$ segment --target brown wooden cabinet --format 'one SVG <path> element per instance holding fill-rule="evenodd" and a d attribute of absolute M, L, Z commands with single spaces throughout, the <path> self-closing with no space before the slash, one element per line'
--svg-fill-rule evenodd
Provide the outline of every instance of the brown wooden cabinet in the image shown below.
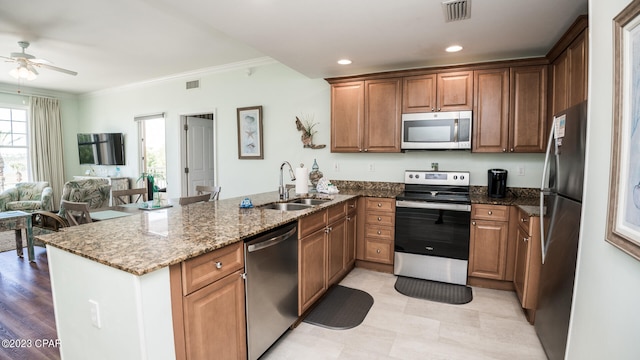
<path fill-rule="evenodd" d="M 470 235 L 469 264 L 468 275 L 474 277 L 496 280 L 505 280 L 507 264 L 509 223 L 509 207 L 498 205 L 478 205 L 474 204 L 472 207 L 472 221 Z"/>
<path fill-rule="evenodd" d="M 526 313 L 529 322 L 533 323 L 535 312 L 537 305 L 539 283 L 541 268 L 541 263 L 540 228 L 539 217 L 530 216 L 522 210 L 514 207 L 513 213 L 515 213 L 517 223 L 515 233 L 516 250 L 514 278 L 513 281 L 516 292 L 523 308 L 527 310 Z"/>
<path fill-rule="evenodd" d="M 379 79 L 332 84 L 331 121 L 331 152 L 400 152 L 401 107 L 402 85 L 400 77 L 390 79 Z"/>
<path fill-rule="evenodd" d="M 246 358 L 245 287 L 243 277 L 244 269 L 243 244 L 239 242 L 170 267 L 171 296 L 175 346 L 177 359 L 208 359 L 212 354 L 221 359 L 233 359 Z"/>
<path fill-rule="evenodd" d="M 551 114 L 553 115 L 565 110 L 583 101 L 587 100 L 587 72 L 588 52 L 587 31 L 585 28 L 571 43 L 552 63 L 552 73 L 551 77 L 552 85 L 552 93 L 551 100 L 552 104 Z"/>
<path fill-rule="evenodd" d="M 498 69 L 478 70 L 474 71 L 474 119 L 472 152 L 524 152 L 529 153 L 544 152 L 546 128 L 546 99 L 547 65 L 533 65 Z"/>
<path fill-rule="evenodd" d="M 509 68 L 497 68 L 499 69 L 480 70 L 474 71 L 474 95 L 472 152 L 500 152 L 508 147 L 509 139 Z"/>
<path fill-rule="evenodd" d="M 354 264 L 355 233 L 352 231 L 355 227 L 355 217 L 350 218 L 349 214 L 354 212 L 356 200 L 354 199 L 333 206 L 300 219 L 298 223 L 299 243 L 299 293 L 298 312 L 300 316 L 313 305 L 326 291 L 332 285 L 338 282 L 350 271 Z"/>
<path fill-rule="evenodd" d="M 357 228 L 358 224 L 357 205 L 357 199 L 354 199 L 347 201 L 346 234 L 346 246 L 345 267 L 347 271 L 353 268 L 355 264 L 356 256 L 356 250 Z"/>
<path fill-rule="evenodd" d="M 361 261 L 389 265 L 393 265 L 394 255 L 395 210 L 395 199 L 389 198 L 378 198 L 368 197 L 362 199 L 362 209 L 361 213 L 364 220 L 358 237 L 358 241 L 356 258 Z"/>
<path fill-rule="evenodd" d="M 403 96 L 402 113 L 408 113 L 443 111 L 471 110 L 473 105 L 472 97 L 473 93 L 473 71 L 457 71 L 455 72 L 446 72 L 404 77 L 403 80 Z"/>

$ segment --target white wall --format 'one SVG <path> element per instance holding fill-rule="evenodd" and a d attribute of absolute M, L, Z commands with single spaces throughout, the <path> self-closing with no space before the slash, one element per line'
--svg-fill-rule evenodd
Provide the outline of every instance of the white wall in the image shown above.
<path fill-rule="evenodd" d="M 613 86 L 613 47 L 612 20 L 630 1 L 624 0 L 592 1 L 590 3 L 589 109 L 588 145 L 584 205 L 573 311 L 567 352 L 569 359 L 640 359 L 640 346 L 638 342 L 640 331 L 640 262 L 605 242 L 609 182 Z"/>
<path fill-rule="evenodd" d="M 330 179 L 402 182 L 404 169 L 429 169 L 431 162 L 439 162 L 441 170 L 468 170 L 472 172 L 471 181 L 474 185 L 486 185 L 487 170 L 495 167 L 509 170 L 508 185 L 516 187 L 539 187 L 543 156 L 538 154 L 474 154 L 462 151 L 436 151 L 393 154 L 336 154 L 330 152 L 330 86 L 324 79 L 310 79 L 276 62 L 262 60 L 253 65 L 231 66 L 222 71 L 188 77 L 180 77 L 104 91 L 80 97 L 77 131 L 110 131 L 126 133 L 127 166 L 121 167 L 124 176 L 138 178 L 137 162 L 138 152 L 136 144 L 137 129 L 133 120 L 134 116 L 165 111 L 167 118 L 168 192 L 170 197 L 180 196 L 181 175 L 180 156 L 180 115 L 212 112 L 217 115 L 216 131 L 218 170 L 218 184 L 223 187 L 222 198 L 277 190 L 280 164 L 285 160 L 296 166 L 303 162 L 309 169 L 316 158 L 323 174 Z M 264 160 L 238 160 L 237 141 L 236 108 L 263 105 L 264 131 Z M 312 115 L 318 124 L 314 144 L 326 144 L 327 148 L 318 150 L 304 149 L 295 126 L 295 116 Z M 185 91 L 185 81 L 200 79 L 201 89 Z M 70 151 L 67 160 L 71 167 L 78 163 L 77 153 Z M 520 165 L 525 167 L 525 176 L 515 176 Z M 75 165 L 77 175 L 87 168 Z M 252 74 L 247 76 L 245 70 L 252 66 Z M 65 144 L 72 150 L 76 144 Z M 368 171 L 371 163 L 376 171 Z M 336 164 L 340 170 L 333 171 Z M 104 170 L 113 172 L 113 167 Z"/>

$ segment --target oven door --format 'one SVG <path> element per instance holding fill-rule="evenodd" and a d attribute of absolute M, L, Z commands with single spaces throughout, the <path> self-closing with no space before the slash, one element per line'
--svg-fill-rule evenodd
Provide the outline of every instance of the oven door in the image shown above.
<path fill-rule="evenodd" d="M 445 204 L 429 202 L 405 201 L 396 201 L 395 251 L 400 252 L 421 255 L 427 255 L 455 259 L 468 260 L 469 252 L 471 206 L 464 204 Z"/>

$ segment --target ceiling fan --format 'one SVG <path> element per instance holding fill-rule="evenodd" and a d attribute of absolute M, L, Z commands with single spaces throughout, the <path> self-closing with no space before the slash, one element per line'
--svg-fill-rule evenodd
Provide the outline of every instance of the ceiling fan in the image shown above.
<path fill-rule="evenodd" d="M 18 45 L 22 48 L 22 52 L 14 52 L 10 54 L 10 57 L 0 56 L 0 58 L 6 59 L 6 61 L 14 62 L 19 65 L 8 73 L 18 79 L 22 78 L 23 79 L 32 80 L 36 78 L 38 74 L 35 67 L 53 70 L 75 76 L 77 72 L 54 66 L 47 60 L 35 58 L 34 56 L 25 52 L 25 49 L 29 47 L 30 43 L 26 41 L 19 41 Z"/>

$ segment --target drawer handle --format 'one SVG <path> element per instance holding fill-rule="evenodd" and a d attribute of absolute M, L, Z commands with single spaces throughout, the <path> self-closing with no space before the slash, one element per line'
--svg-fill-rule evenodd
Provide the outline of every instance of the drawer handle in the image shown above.
<path fill-rule="evenodd" d="M 379 229 L 377 232 L 378 235 L 381 235 L 381 231 Z"/>
<path fill-rule="evenodd" d="M 347 221 L 351 221 L 353 219 L 351 217 L 347 217 L 346 219 Z"/>
<path fill-rule="evenodd" d="M 377 220 L 380 221 L 382 220 L 381 217 L 378 217 Z"/>
<path fill-rule="evenodd" d="M 222 262 L 218 261 L 217 262 L 216 260 L 215 265 L 217 269 L 221 269 L 223 265 Z"/>
<path fill-rule="evenodd" d="M 380 251 L 382 250 L 378 249 L 375 251 L 379 254 L 382 252 Z"/>
<path fill-rule="evenodd" d="M 349 207 L 351 208 L 355 208 L 355 204 L 350 204 Z"/>
<path fill-rule="evenodd" d="M 523 238 L 524 243 L 525 242 L 528 242 L 529 238 Z"/>
<path fill-rule="evenodd" d="M 474 222 L 473 220 L 472 225 L 475 226 L 476 224 L 475 220 Z"/>
<path fill-rule="evenodd" d="M 488 215 L 492 215 L 492 211 L 488 211 Z"/>
<path fill-rule="evenodd" d="M 432 247 L 428 246 L 424 248 L 429 251 L 433 251 L 435 249 Z"/>
<path fill-rule="evenodd" d="M 383 205 L 380 203 L 378 203 L 377 206 L 380 207 Z"/>
<path fill-rule="evenodd" d="M 525 223 L 529 220 L 526 218 L 521 218 L 521 220 L 524 224 Z"/>

